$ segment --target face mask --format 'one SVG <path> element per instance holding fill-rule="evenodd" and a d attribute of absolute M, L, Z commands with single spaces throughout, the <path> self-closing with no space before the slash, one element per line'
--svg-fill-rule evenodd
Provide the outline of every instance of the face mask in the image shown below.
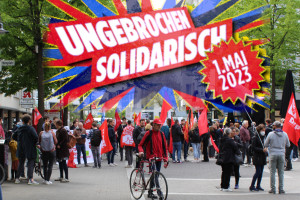
<path fill-rule="evenodd" d="M 265 132 L 263 131 L 260 132 L 261 136 L 265 136 Z"/>

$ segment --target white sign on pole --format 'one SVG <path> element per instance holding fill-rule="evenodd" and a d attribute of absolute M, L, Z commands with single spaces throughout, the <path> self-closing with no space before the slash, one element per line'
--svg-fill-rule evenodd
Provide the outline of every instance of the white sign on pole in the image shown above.
<path fill-rule="evenodd" d="M 21 107 L 24 108 L 33 108 L 33 104 L 21 104 Z"/>
<path fill-rule="evenodd" d="M 32 99 L 20 99 L 20 103 L 21 105 L 25 105 L 34 104 L 34 100 Z"/>
<path fill-rule="evenodd" d="M 15 60 L 2 60 L 0 61 L 1 65 L 2 66 L 15 66 Z"/>

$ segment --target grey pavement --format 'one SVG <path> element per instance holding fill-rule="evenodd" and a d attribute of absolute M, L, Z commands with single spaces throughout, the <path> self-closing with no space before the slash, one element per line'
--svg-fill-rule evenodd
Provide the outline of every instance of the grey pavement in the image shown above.
<path fill-rule="evenodd" d="M 215 164 L 215 160 L 213 159 L 207 163 L 203 162 L 197 163 L 188 162 L 177 164 L 170 163 L 167 169 L 162 168 L 162 172 L 167 178 L 169 189 L 169 195 L 168 199 L 173 200 L 177 200 L 212 199 L 216 200 L 220 199 L 237 200 L 264 199 L 277 199 L 300 200 L 300 162 L 293 162 L 293 170 L 285 173 L 285 189 L 288 194 L 282 195 L 271 195 L 267 193 L 269 189 L 269 171 L 266 165 L 262 182 L 262 186 L 265 190 L 265 192 L 249 192 L 250 183 L 255 170 L 253 166 L 249 167 L 241 166 L 240 189 L 227 193 L 222 192 L 217 189 L 220 184 L 221 167 Z M 73 169 L 69 169 L 69 175 L 70 183 L 62 183 L 53 181 L 53 185 L 47 185 L 41 184 L 36 186 L 28 185 L 26 181 L 19 184 L 15 184 L 11 182 L 6 182 L 2 185 L 3 197 L 4 200 L 28 200 L 88 200 L 128 200 L 132 199 L 129 188 L 129 176 L 132 169 L 127 169 L 124 167 L 127 162 L 119 162 L 119 156 L 115 156 L 118 166 L 114 167 L 107 166 L 107 160 L 103 160 L 101 169 L 96 169 L 89 167 L 81 167 Z M 53 180 L 59 176 L 58 166 L 55 164 L 51 180 Z M 34 178 L 41 183 L 42 179 L 34 174 Z M 231 185 L 234 186 L 234 176 L 231 179 Z M 146 195 L 141 199 L 147 199 Z"/>

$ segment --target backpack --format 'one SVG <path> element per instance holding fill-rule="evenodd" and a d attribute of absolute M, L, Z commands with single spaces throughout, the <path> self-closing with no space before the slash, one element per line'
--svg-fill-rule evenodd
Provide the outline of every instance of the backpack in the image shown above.
<path fill-rule="evenodd" d="M 138 135 L 137 140 L 137 144 L 135 145 L 138 145 L 140 143 L 144 136 L 147 131 L 143 131 Z"/>
<path fill-rule="evenodd" d="M 149 141 L 150 143 L 150 154 L 154 154 L 153 153 L 152 136 L 153 132 L 154 131 L 150 130 L 150 134 L 148 136 L 145 140 L 144 144 L 147 145 L 148 143 Z M 166 154 L 166 149 L 165 142 L 164 138 L 163 133 L 164 132 L 160 131 L 162 140 L 163 151 L 163 155 L 168 156 L 164 154 Z"/>
<path fill-rule="evenodd" d="M 76 140 L 75 136 L 74 136 L 70 134 L 68 134 L 67 146 L 70 150 L 71 149 L 75 146 L 77 141 Z"/>
<path fill-rule="evenodd" d="M 94 146 L 100 146 L 101 140 L 102 140 L 101 135 L 101 131 L 98 129 L 93 129 L 93 137 L 91 139 L 91 145 Z"/>

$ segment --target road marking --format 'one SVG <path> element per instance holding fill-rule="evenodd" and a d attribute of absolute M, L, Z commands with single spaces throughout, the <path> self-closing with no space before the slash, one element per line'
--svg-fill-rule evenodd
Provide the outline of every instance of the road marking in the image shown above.
<path fill-rule="evenodd" d="M 178 178 L 167 178 L 168 181 L 218 181 L 222 180 L 220 178 L 216 179 L 194 179 Z M 248 177 L 250 178 L 240 178 L 240 180 L 252 180 L 252 177 Z M 269 179 L 269 177 L 264 177 L 261 179 Z"/>
<path fill-rule="evenodd" d="M 247 192 L 243 193 L 231 192 L 221 192 L 220 190 L 220 193 L 189 193 L 168 193 L 168 195 L 177 195 L 194 196 L 221 196 L 225 195 L 230 196 L 237 196 L 254 195 L 271 195 L 266 192 Z M 294 191 L 292 192 L 287 192 L 287 194 L 300 194 L 299 192 Z"/>

